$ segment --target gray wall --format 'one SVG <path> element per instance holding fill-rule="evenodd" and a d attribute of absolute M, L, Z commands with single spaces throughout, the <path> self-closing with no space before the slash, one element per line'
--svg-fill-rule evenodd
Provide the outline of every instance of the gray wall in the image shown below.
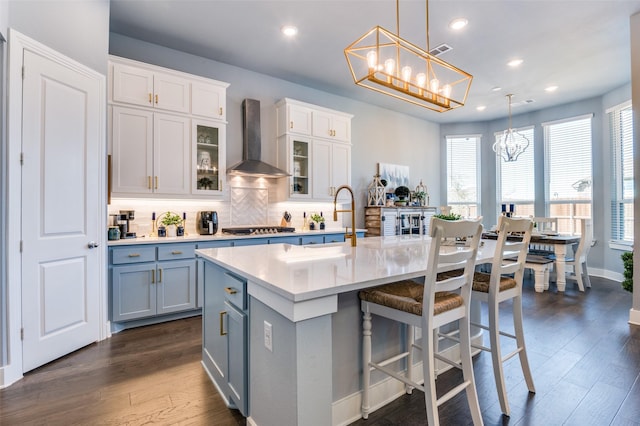
<path fill-rule="evenodd" d="M 544 175 L 542 167 L 544 163 L 544 141 L 541 123 L 550 121 L 593 113 L 592 128 L 593 201 L 594 238 L 598 241 L 589 254 L 589 264 L 591 268 L 622 273 L 622 263 L 620 257 L 621 251 L 609 249 L 608 244 L 610 237 L 610 160 L 608 126 L 606 109 L 630 99 L 631 95 L 630 85 L 625 85 L 604 96 L 513 116 L 512 125 L 516 128 L 534 125 L 534 140 L 536 164 L 536 186 L 539 190 L 536 194 L 536 215 L 545 216 L 544 195 Z M 508 127 L 507 118 L 488 122 L 441 125 L 441 141 L 444 145 L 446 135 L 469 134 L 482 134 L 481 151 L 481 200 L 485 226 L 493 226 L 497 219 L 495 154 L 492 149 L 494 134 Z M 446 169 L 441 169 L 441 180 L 446 185 Z M 443 200 L 446 195 L 443 187 Z"/>
<path fill-rule="evenodd" d="M 366 189 L 377 170 L 377 162 L 408 165 L 410 169 L 411 184 L 414 189 L 422 178 L 430 192 L 432 204 L 438 205 L 440 194 L 438 186 L 439 178 L 439 125 L 373 106 L 232 66 L 112 33 L 109 48 L 111 54 L 230 83 L 227 94 L 227 164 L 234 164 L 242 158 L 241 103 L 246 97 L 260 100 L 262 112 L 261 120 L 263 141 L 262 156 L 263 161 L 275 163 L 276 118 L 274 104 L 279 100 L 286 97 L 353 114 L 352 127 L 352 186 L 358 195 L 357 206 L 359 213 L 356 226 L 364 227 L 364 219 L 361 207 L 365 204 Z"/>
<path fill-rule="evenodd" d="M 7 37 L 8 15 L 8 3 L 0 0 L 0 162 L 3 166 L 0 171 L 0 235 L 6 235 L 5 227 L 6 219 L 5 207 L 6 193 L 5 185 L 6 181 L 5 153 L 6 147 L 6 119 L 5 115 L 6 105 L 6 92 L 5 81 L 7 58 L 6 54 L 7 52 L 5 41 Z M 7 314 L 4 301 L 6 300 L 6 268 L 5 249 L 6 241 L 0 238 L 0 366 L 5 365 L 7 358 Z"/>

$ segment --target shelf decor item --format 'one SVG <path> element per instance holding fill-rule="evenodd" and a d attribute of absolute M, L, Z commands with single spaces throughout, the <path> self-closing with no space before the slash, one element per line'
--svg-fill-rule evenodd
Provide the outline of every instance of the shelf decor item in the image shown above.
<path fill-rule="evenodd" d="M 427 187 L 424 185 L 422 180 L 421 179 L 419 184 L 416 188 L 414 193 L 414 197 L 419 201 L 419 205 L 422 206 L 428 206 L 429 204 L 429 193 L 428 195 Z"/>
<path fill-rule="evenodd" d="M 386 197 L 385 190 L 385 186 L 381 179 L 379 173 L 373 176 L 373 181 L 369 184 L 368 189 L 368 206 L 384 206 Z"/>
<path fill-rule="evenodd" d="M 310 222 L 310 230 L 314 230 L 315 226 L 314 223 L 318 223 L 320 231 L 325 229 L 325 219 L 322 214 L 322 211 L 319 215 L 315 213 L 311 214 L 311 218 L 312 222 Z"/>

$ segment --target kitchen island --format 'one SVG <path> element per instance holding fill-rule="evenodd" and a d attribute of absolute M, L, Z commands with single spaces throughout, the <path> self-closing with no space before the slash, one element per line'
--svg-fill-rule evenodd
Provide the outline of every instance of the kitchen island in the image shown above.
<path fill-rule="evenodd" d="M 195 254 L 205 260 L 204 282 L 205 298 L 203 321 L 203 364 L 229 406 L 239 408 L 248 418 L 248 424 L 263 425 L 329 425 L 346 424 L 359 418 L 361 365 L 360 346 L 360 310 L 357 292 L 361 289 L 402 279 L 419 278 L 424 275 L 430 243 L 430 237 L 410 235 L 359 239 L 356 248 L 344 243 L 313 246 L 297 246 L 286 244 L 197 250 Z M 389 331 L 385 345 L 399 344 L 404 337 L 398 326 L 391 324 L 380 324 Z M 477 263 L 491 262 L 495 243 L 487 241 L 479 250 Z M 380 405 L 396 397 L 398 391 L 390 383 L 382 382 L 381 393 L 392 393 L 381 397 Z M 374 356 L 385 348 L 373 346 Z"/>

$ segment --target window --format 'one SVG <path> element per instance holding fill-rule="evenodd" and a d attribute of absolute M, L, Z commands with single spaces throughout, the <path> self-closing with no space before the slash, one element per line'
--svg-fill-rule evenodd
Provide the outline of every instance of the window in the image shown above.
<path fill-rule="evenodd" d="M 500 211 L 501 204 L 515 204 L 515 216 L 535 216 L 534 208 L 535 194 L 534 140 L 534 128 L 532 126 L 527 128 L 513 129 L 528 139 L 529 143 L 529 147 L 518 157 L 517 161 L 511 162 L 506 162 L 498 155 L 496 155 L 497 195 L 497 203 L 499 207 L 497 211 Z M 495 134 L 496 142 L 502 137 L 503 131 Z"/>
<path fill-rule="evenodd" d="M 543 124 L 545 144 L 545 161 L 546 179 L 545 186 L 547 215 L 558 218 L 558 232 L 567 233 L 575 234 L 580 232 L 579 225 L 575 219 L 591 217 L 592 181 L 592 146 L 591 123 L 593 114 L 587 116 L 577 117 Z"/>
<path fill-rule="evenodd" d="M 608 110 L 611 147 L 612 168 L 611 233 L 611 240 L 617 244 L 631 245 L 633 241 L 633 225 L 634 221 L 633 210 L 634 183 L 633 154 L 633 127 L 631 102 L 628 102 Z"/>
<path fill-rule="evenodd" d="M 479 189 L 480 185 L 479 174 L 479 150 L 480 136 L 446 136 L 447 156 L 447 204 L 452 207 L 452 213 L 456 213 L 466 217 L 476 217 L 480 215 L 479 196 Z"/>

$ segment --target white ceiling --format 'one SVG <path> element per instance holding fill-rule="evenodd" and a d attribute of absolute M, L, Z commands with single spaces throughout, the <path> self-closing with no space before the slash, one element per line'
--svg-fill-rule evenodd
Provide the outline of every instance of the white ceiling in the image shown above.
<path fill-rule="evenodd" d="M 437 113 L 354 85 L 343 51 L 346 47 L 377 24 L 396 33 L 396 8 L 394 0 L 288 0 L 280 1 L 258 0 L 111 0 L 111 31 L 236 66 L 440 123 L 483 121 L 506 116 L 508 110 L 505 94 L 514 93 L 513 104 L 532 99 L 533 103 L 514 107 L 513 115 L 601 95 L 630 82 L 630 50 L 629 17 L 640 12 L 640 0 L 430 0 L 429 5 L 429 31 L 431 48 L 444 42 L 454 48 L 440 58 L 472 74 L 474 78 L 465 107 L 444 113 Z M 425 0 L 400 0 L 400 37 L 425 48 Z M 466 17 L 470 23 L 461 32 L 452 32 L 447 24 L 456 17 Z M 286 24 L 296 25 L 300 31 L 294 40 L 286 39 L 279 31 Z M 511 69 L 505 64 L 512 58 L 521 58 L 525 61 L 518 69 Z M 556 93 L 545 93 L 544 87 L 558 85 Z M 483 113 L 476 110 L 477 105 L 486 105 Z M 503 87 L 498 93 L 490 90 L 496 86 Z"/>

